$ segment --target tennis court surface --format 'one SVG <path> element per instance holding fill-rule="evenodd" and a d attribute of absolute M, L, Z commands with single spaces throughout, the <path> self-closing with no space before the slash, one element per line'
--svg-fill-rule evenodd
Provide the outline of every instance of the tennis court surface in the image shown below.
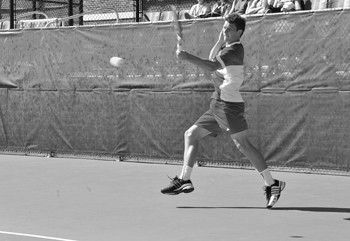
<path fill-rule="evenodd" d="M 194 169 L 192 177 L 195 188 L 193 193 L 174 196 L 161 195 L 160 189 L 170 183 L 167 175 L 172 177 L 179 174 L 181 166 L 175 165 L 168 165 L 74 159 L 5 155 L 0 155 L 0 162 L 0 241 L 30 241 L 49 240 L 72 241 L 212 241 L 286 241 L 291 240 L 314 241 L 343 241 L 350 239 L 350 176 L 337 176 L 280 172 L 272 172 L 274 177 L 286 181 L 287 185 L 279 201 L 273 210 L 265 210 L 265 199 L 262 189 L 262 179 L 254 170 L 247 170 L 199 167 Z"/>

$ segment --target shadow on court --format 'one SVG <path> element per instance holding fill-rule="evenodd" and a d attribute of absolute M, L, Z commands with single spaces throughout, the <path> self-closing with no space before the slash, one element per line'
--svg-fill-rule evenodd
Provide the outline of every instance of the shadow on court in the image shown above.
<path fill-rule="evenodd" d="M 273 209 L 271 209 L 275 211 L 280 210 L 284 210 L 291 211 L 289 210 L 299 211 L 316 212 L 322 212 L 339 213 L 350 213 L 350 208 L 339 208 L 321 207 L 288 207 L 280 208 L 282 207 L 277 207 Z"/>
<path fill-rule="evenodd" d="M 298 211 L 317 212 L 346 213 L 350 213 L 350 208 L 339 208 L 321 207 L 276 207 L 270 210 L 272 211 L 276 211 L 280 210 L 287 211 Z M 185 209 L 266 209 L 262 207 L 233 207 L 225 206 L 227 207 L 217 206 L 218 207 L 212 206 L 203 206 L 199 207 L 191 206 L 180 206 L 176 208 Z"/>

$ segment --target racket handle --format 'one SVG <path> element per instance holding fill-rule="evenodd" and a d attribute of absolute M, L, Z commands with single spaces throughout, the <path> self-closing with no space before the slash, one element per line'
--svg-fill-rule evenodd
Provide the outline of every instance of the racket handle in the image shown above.
<path fill-rule="evenodd" d="M 183 48 L 181 43 L 179 42 L 178 41 L 177 47 L 178 51 L 183 51 Z"/>

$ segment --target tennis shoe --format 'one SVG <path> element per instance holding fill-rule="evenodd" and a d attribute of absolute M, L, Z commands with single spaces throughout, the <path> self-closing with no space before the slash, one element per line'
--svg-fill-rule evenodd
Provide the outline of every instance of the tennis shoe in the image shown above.
<path fill-rule="evenodd" d="M 264 186 L 264 188 L 263 188 L 265 192 L 267 202 L 266 207 L 266 208 L 270 209 L 276 204 L 279 199 L 281 195 L 282 190 L 285 188 L 286 183 L 282 181 L 276 180 L 275 179 L 275 183 L 273 185 L 269 186 Z"/>
<path fill-rule="evenodd" d="M 193 185 L 191 181 L 192 180 L 185 180 L 181 179 L 176 176 L 174 177 L 176 178 L 170 178 L 171 180 L 170 185 L 162 189 L 161 188 L 161 193 L 171 195 L 176 195 L 182 193 L 189 193 L 193 191 L 194 189 Z"/>

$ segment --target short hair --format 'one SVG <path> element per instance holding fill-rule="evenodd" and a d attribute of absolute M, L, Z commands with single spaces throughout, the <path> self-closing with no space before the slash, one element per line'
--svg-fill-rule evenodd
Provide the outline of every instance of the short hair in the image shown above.
<path fill-rule="evenodd" d="M 225 21 L 229 22 L 230 24 L 234 24 L 236 26 L 237 30 L 242 30 L 242 36 L 245 30 L 246 20 L 244 17 L 237 13 L 231 13 L 225 17 Z"/>

